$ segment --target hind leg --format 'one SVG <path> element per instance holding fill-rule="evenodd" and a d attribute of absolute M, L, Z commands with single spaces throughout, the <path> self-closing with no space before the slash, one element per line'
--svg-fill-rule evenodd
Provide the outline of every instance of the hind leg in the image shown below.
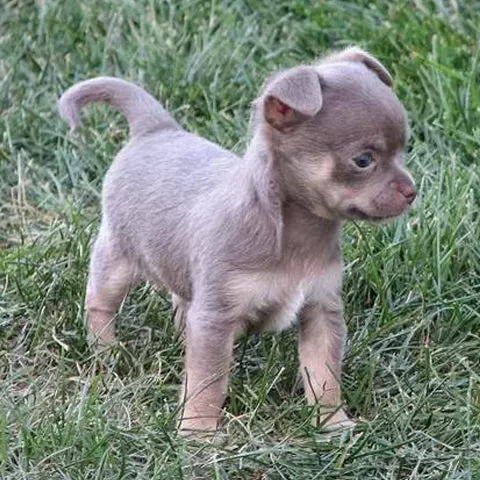
<path fill-rule="evenodd" d="M 109 238 L 107 233 L 101 230 L 93 249 L 88 282 L 86 303 L 88 318 L 88 332 L 90 337 L 102 345 L 111 344 L 115 342 L 114 316 L 120 305 L 134 281 L 134 271 L 132 266 L 118 247 Z"/>

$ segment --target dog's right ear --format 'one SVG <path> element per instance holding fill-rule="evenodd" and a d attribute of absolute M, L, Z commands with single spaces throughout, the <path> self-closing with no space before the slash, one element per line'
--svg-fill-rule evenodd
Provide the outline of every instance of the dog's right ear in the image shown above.
<path fill-rule="evenodd" d="M 268 83 L 260 101 L 263 101 L 263 113 L 266 121 L 277 130 L 283 131 L 302 122 L 308 118 L 315 116 L 317 112 L 321 109 L 323 100 L 319 76 L 315 68 L 306 66 L 293 69 L 274 77 L 272 81 Z"/>

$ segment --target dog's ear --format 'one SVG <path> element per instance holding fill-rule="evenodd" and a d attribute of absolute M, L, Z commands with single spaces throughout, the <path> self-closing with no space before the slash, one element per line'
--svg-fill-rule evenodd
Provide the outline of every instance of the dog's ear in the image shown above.
<path fill-rule="evenodd" d="M 322 94 L 319 75 L 314 67 L 309 67 L 305 66 L 293 69 L 283 73 L 273 78 L 267 85 L 262 97 L 264 103 L 263 108 L 264 116 L 267 122 L 275 128 L 281 131 L 298 124 L 309 118 L 315 116 L 322 106 Z"/>
<path fill-rule="evenodd" d="M 390 87 L 393 85 L 393 80 L 389 72 L 381 62 L 373 56 L 358 47 L 350 47 L 342 51 L 334 54 L 325 59 L 327 63 L 344 61 L 349 62 L 358 62 L 362 63 L 376 74 L 383 83 Z"/>

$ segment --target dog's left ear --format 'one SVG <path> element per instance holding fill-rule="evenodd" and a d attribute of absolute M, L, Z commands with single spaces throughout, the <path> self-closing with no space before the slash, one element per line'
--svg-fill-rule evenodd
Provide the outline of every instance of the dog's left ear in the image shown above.
<path fill-rule="evenodd" d="M 386 67 L 376 58 L 358 47 L 354 46 L 328 56 L 325 60 L 326 63 L 337 62 L 358 62 L 362 63 L 376 74 L 383 83 L 390 87 L 393 87 L 393 79 Z"/>
<path fill-rule="evenodd" d="M 263 101 L 263 111 L 266 121 L 272 126 L 278 130 L 283 131 L 288 128 L 296 125 L 314 116 L 321 109 L 323 101 L 319 75 L 314 67 L 303 66 L 293 69 L 283 73 L 274 78 L 267 86 L 260 100 Z"/>

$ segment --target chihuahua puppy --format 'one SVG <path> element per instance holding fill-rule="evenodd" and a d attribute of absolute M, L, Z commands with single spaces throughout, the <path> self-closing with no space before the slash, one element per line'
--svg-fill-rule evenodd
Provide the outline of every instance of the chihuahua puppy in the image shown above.
<path fill-rule="evenodd" d="M 340 373 L 346 337 L 341 298 L 342 270 L 341 231 L 344 220 L 385 221 L 407 211 L 416 196 L 414 182 L 404 166 L 403 156 L 408 134 L 406 111 L 391 89 L 392 77 L 379 61 L 361 49 L 353 47 L 329 56 L 316 64 L 293 68 L 274 75 L 266 84 L 253 107 L 253 137 L 243 159 L 206 140 L 184 130 L 151 95 L 137 86 L 117 78 L 101 77 L 81 82 L 67 90 L 59 101 L 60 112 L 74 130 L 78 125 L 82 106 L 95 102 L 107 103 L 121 110 L 128 119 L 131 139 L 113 161 L 103 185 L 102 221 L 92 254 L 87 293 L 88 329 L 103 344 L 115 342 L 113 316 L 131 286 L 141 281 L 152 281 L 171 292 L 186 334 L 185 378 L 179 432 L 185 435 L 200 435 L 217 430 L 225 397 L 235 338 L 242 332 L 285 329 L 298 320 L 300 362 L 307 402 L 321 405 L 319 420 L 327 427 L 352 425 L 341 405 Z"/>

